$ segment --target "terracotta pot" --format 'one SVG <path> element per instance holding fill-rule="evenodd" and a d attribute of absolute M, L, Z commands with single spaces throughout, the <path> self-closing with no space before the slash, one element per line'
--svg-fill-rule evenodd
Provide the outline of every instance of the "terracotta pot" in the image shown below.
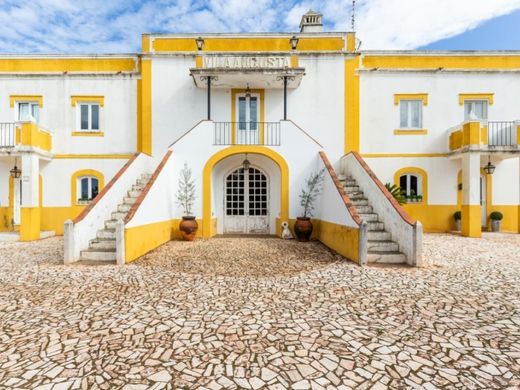
<path fill-rule="evenodd" d="M 297 219 L 294 226 L 294 230 L 297 240 L 301 242 L 309 242 L 313 229 L 313 225 L 309 217 L 297 217 Z"/>
<path fill-rule="evenodd" d="M 184 240 L 187 241 L 193 241 L 196 235 L 198 228 L 198 224 L 194 216 L 183 216 L 181 221 L 179 227 L 180 230 Z"/>

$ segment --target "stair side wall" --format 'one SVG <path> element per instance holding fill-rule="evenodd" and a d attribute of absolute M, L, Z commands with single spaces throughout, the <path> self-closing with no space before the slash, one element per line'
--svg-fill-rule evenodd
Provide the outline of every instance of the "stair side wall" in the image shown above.
<path fill-rule="evenodd" d="M 422 227 L 417 228 L 417 223 L 410 219 L 406 219 L 399 213 L 391 202 L 385 195 L 374 179 L 369 175 L 365 169 L 356 158 L 352 152 L 342 158 L 342 164 L 344 172 L 347 176 L 352 176 L 371 204 L 375 213 L 379 215 L 380 221 L 384 223 L 386 230 L 391 233 L 393 241 L 397 242 L 399 246 L 399 251 L 403 253 L 406 257 L 409 265 L 417 266 L 422 265 Z"/>

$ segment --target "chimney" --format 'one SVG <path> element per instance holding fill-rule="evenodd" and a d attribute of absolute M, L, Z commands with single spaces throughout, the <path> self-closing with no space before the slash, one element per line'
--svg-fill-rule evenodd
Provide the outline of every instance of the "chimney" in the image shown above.
<path fill-rule="evenodd" d="M 316 12 L 310 9 L 306 14 L 304 14 L 301 20 L 300 27 L 300 33 L 308 33 L 323 32 L 322 14 Z"/>

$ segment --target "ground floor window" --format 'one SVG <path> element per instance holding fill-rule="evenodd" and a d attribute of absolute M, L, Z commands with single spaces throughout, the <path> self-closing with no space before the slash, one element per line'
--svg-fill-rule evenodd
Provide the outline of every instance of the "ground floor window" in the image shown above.
<path fill-rule="evenodd" d="M 408 201 L 422 201 L 423 194 L 422 187 L 422 176 L 418 174 L 411 173 L 407 173 L 400 176 L 399 181 L 399 185 L 405 194 Z"/>
<path fill-rule="evenodd" d="M 77 194 L 79 195 L 78 200 L 78 204 L 85 204 L 89 202 L 97 196 L 99 192 L 99 181 L 97 177 L 91 176 L 86 176 L 78 178 L 78 189 Z"/>

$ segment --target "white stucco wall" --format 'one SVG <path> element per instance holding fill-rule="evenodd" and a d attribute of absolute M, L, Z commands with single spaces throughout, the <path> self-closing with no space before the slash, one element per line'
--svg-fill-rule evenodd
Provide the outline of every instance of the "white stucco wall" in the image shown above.
<path fill-rule="evenodd" d="M 496 168 L 492 178 L 492 200 L 494 205 L 520 205 L 520 189 L 519 191 L 520 183 L 520 159 L 518 158 L 502 160 L 500 163 L 495 162 Z"/>
<path fill-rule="evenodd" d="M 53 146 L 52 153 L 57 154 L 94 154 L 133 153 L 136 149 L 136 121 L 137 115 L 136 94 L 137 88 L 136 84 L 137 76 L 127 75 L 101 76 L 73 76 L 62 75 L 39 77 L 17 76 L 3 76 L 0 85 L 0 122 L 12 122 L 16 120 L 17 108 L 10 108 L 10 95 L 41 95 L 43 99 L 43 106 L 40 110 L 40 125 L 53 133 Z M 73 131 L 77 131 L 77 109 L 71 105 L 71 97 L 76 95 L 87 96 L 104 96 L 104 105 L 101 109 L 100 124 L 105 137 L 79 137 L 70 135 Z"/>
<path fill-rule="evenodd" d="M 514 103 L 520 101 L 520 79 L 516 73 L 495 73 L 439 72 L 435 73 L 417 72 L 360 72 L 360 115 L 361 153 L 441 153 L 449 151 L 447 129 L 464 122 L 464 107 L 459 104 L 459 93 L 494 93 L 494 104 L 488 107 L 488 116 L 490 121 L 511 121 L 519 118 L 518 104 Z M 394 135 L 394 130 L 400 128 L 399 115 L 399 106 L 394 105 L 394 93 L 427 93 L 429 101 L 427 106 L 423 107 L 423 128 L 428 130 L 428 135 Z"/>
<path fill-rule="evenodd" d="M 6 157 L 1 157 L 0 160 L 0 207 L 9 207 L 9 170 L 13 168 L 14 164 L 14 158 Z M 0 224 L 3 224 L 3 221 L 0 221 Z"/>

